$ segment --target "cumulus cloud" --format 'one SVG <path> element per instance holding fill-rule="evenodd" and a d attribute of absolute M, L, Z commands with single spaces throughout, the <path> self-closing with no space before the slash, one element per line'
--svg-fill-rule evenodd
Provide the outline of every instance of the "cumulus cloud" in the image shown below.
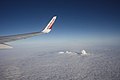
<path fill-rule="evenodd" d="M 84 50 L 83 50 L 79 52 L 71 51 L 59 51 L 58 54 L 64 54 L 77 55 L 77 54 L 80 55 L 84 56 L 89 54 Z"/>
<path fill-rule="evenodd" d="M 66 51 L 61 51 L 57 53 L 60 54 L 68 54 L 73 55 L 78 54 L 76 52 Z"/>
<path fill-rule="evenodd" d="M 84 50 L 82 50 L 81 53 L 81 55 L 88 55 L 88 53 Z"/>

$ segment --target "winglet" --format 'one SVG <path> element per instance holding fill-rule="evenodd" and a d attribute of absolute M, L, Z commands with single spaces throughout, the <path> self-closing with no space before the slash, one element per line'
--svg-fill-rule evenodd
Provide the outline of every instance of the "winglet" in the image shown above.
<path fill-rule="evenodd" d="M 58 16 L 54 16 L 45 28 L 42 32 L 45 33 L 49 33 L 50 32 L 55 21 L 57 17 Z"/>

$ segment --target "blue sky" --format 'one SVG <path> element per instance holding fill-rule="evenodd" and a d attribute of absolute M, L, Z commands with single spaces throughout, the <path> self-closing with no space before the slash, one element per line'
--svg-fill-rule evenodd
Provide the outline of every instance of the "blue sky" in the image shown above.
<path fill-rule="evenodd" d="M 39 36 L 24 40 L 13 42 L 11 43 L 13 44 L 30 43 L 46 45 L 69 45 L 67 46 L 92 45 L 96 44 L 99 45 L 117 45 L 119 44 L 120 36 L 120 6 L 118 1 L 116 0 L 67 0 L 19 0 L 1 0 L 0 3 L 0 35 L 10 35 L 14 34 L 31 32 L 38 31 L 42 30 L 47 24 L 51 18 L 55 15 L 59 16 L 58 17 L 53 27 L 52 33 L 51 31 L 50 34 Z"/>

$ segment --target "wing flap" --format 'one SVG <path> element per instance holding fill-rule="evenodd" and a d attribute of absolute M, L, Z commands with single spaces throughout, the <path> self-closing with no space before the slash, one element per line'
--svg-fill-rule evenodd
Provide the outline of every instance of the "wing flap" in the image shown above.
<path fill-rule="evenodd" d="M 14 48 L 9 45 L 5 44 L 0 44 L 0 49 L 5 49 Z"/>

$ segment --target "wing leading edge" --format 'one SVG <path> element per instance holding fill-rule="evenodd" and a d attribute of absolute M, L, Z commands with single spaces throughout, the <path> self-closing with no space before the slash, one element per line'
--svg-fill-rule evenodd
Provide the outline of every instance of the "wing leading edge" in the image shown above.
<path fill-rule="evenodd" d="M 1 50 L 2 46 L 7 47 L 11 47 L 7 45 L 6 46 L 5 42 L 9 42 L 18 40 L 23 39 L 24 39 L 35 36 L 48 33 L 50 32 L 55 21 L 57 17 L 55 15 L 48 24 L 44 29 L 45 30 L 40 31 L 42 32 L 37 32 L 27 33 L 14 35 L 4 36 L 0 36 L 0 48 Z"/>

